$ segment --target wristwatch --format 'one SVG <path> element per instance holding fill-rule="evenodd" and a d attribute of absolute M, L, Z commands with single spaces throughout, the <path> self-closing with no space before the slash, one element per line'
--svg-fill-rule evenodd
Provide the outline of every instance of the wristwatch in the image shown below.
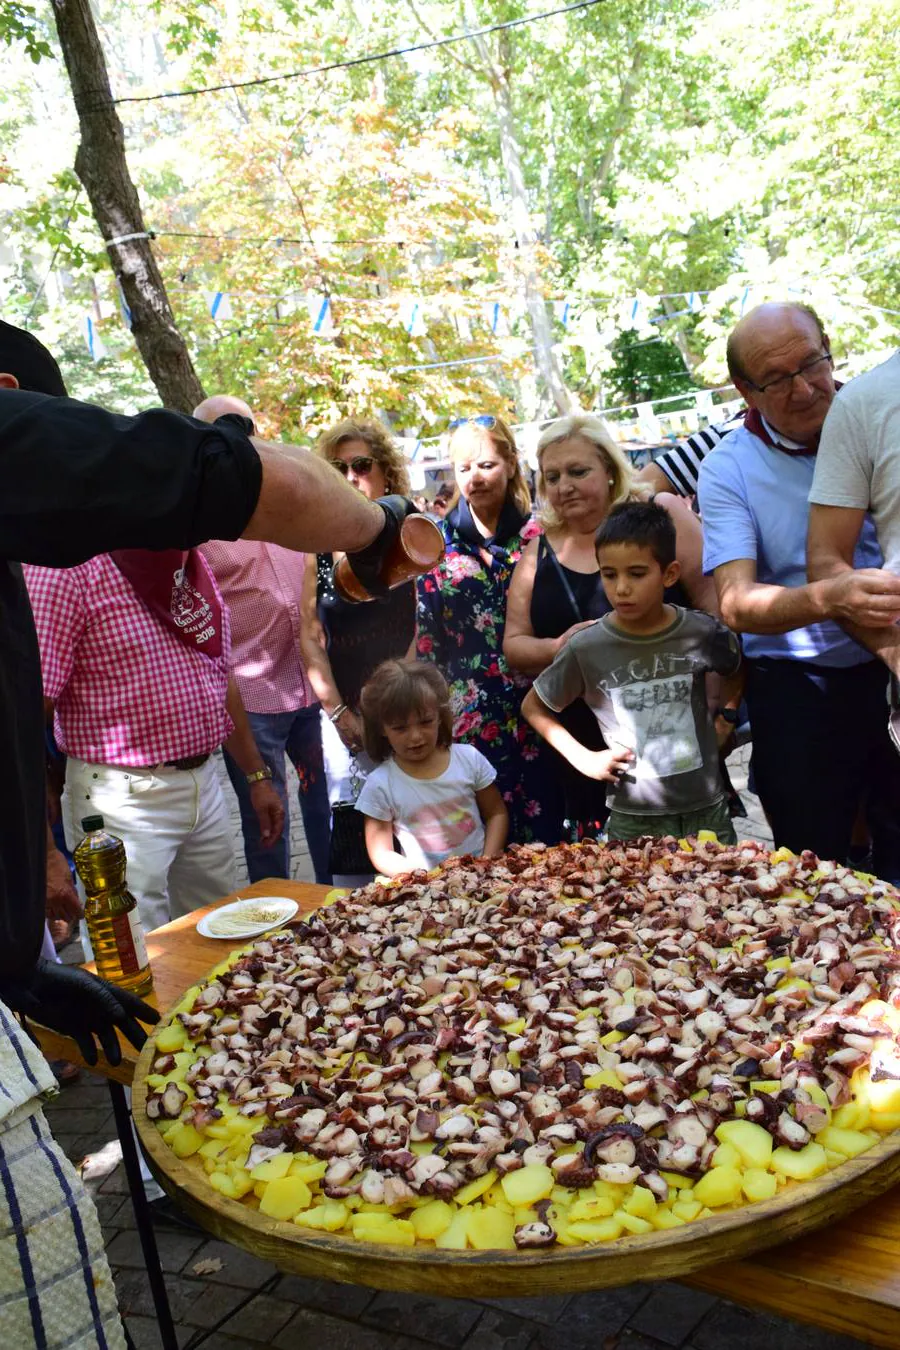
<path fill-rule="evenodd" d="M 723 707 L 718 707 L 715 713 L 716 718 L 721 718 L 730 725 L 736 726 L 739 719 L 739 714 L 737 710 Z"/>
<path fill-rule="evenodd" d="M 271 768 L 267 766 L 252 773 L 245 775 L 246 783 L 251 786 L 259 782 L 273 779 L 273 774 Z"/>

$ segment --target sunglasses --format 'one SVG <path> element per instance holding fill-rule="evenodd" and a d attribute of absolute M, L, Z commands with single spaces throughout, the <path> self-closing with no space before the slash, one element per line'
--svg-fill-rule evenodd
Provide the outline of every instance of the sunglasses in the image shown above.
<path fill-rule="evenodd" d="M 358 456 L 351 459 L 349 463 L 337 458 L 328 460 L 330 464 L 346 477 L 350 469 L 358 476 L 364 476 L 370 473 L 374 463 L 374 456 Z"/>
<path fill-rule="evenodd" d="M 472 424 L 483 428 L 487 430 L 491 430 L 495 428 L 497 420 L 495 416 L 488 414 L 480 414 L 480 415 L 469 417 L 461 417 L 451 421 L 448 428 L 450 432 L 465 424 Z"/>

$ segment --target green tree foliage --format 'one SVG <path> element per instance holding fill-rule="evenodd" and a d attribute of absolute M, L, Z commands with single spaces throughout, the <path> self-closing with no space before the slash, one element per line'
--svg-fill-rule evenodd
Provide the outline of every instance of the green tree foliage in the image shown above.
<path fill-rule="evenodd" d="M 674 0 L 608 0 L 588 10 L 381 62 L 190 98 L 121 105 L 130 162 L 176 314 L 206 388 L 239 391 L 260 409 L 263 424 L 302 436 L 347 411 L 378 410 L 409 434 L 431 435 L 454 413 L 488 410 L 548 415 L 554 403 L 535 361 L 534 297 L 546 310 L 548 345 L 571 397 L 585 408 L 723 383 L 725 335 L 743 309 L 766 298 L 802 297 L 817 306 L 851 374 L 896 342 L 900 262 L 894 240 L 896 184 L 900 179 L 900 68 L 894 58 L 897 0 Z M 46 23 L 24 4 L 0 4 L 0 127 L 0 219 L 7 248 L 0 256 L 5 313 L 62 341 L 75 391 L 128 407 L 148 396 L 146 381 L 119 316 L 107 262 L 70 176 L 73 122 L 57 60 L 31 64 L 48 40 Z M 225 7 L 210 0 L 159 0 L 149 11 L 134 0 L 100 0 L 99 17 L 115 91 L 128 96 L 283 75 L 534 15 L 535 0 L 328 0 L 253 0 Z M 94 366 L 86 356 L 78 325 L 91 305 L 110 356 Z M 330 294 L 336 331 L 327 338 L 312 335 L 306 296 Z M 216 324 L 209 315 L 207 291 L 228 291 L 234 316 Z M 485 320 L 487 304 L 502 301 L 510 334 L 495 336 Z M 66 283 L 36 295 L 54 250 Z M 425 318 L 425 332 L 404 326 L 416 299 Z M 643 298 L 636 327 L 626 317 L 633 296 Z"/>

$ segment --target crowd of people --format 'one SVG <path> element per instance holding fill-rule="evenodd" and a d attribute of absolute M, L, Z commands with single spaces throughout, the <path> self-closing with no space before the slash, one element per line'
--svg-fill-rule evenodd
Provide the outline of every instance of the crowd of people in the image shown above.
<path fill-rule="evenodd" d="M 765 304 L 745 315 L 728 339 L 728 368 L 747 414 L 693 438 L 636 475 L 601 420 L 588 414 L 559 418 L 542 432 L 533 501 L 510 426 L 494 414 L 456 419 L 448 435 L 454 490 L 426 506 L 443 533 L 445 553 L 437 568 L 363 605 L 347 600 L 333 574 L 344 553 L 361 578 L 375 578 L 411 504 L 405 460 L 380 420 L 348 419 L 320 435 L 313 455 L 257 438 L 251 408 L 230 396 L 206 400 L 191 419 L 162 411 L 124 419 L 68 400 L 53 357 L 20 330 L 0 326 L 0 451 L 4 458 L 0 744 L 20 790 L 0 825 L 0 1086 L 0 1159 L 50 1151 L 39 1107 L 53 1080 L 6 1010 L 25 1012 L 115 1056 L 113 1025 L 137 1042 L 153 1011 L 84 974 L 78 980 L 39 956 L 44 915 L 73 905 L 45 807 L 44 746 L 48 724 L 66 765 L 61 810 L 67 846 L 78 843 L 81 817 L 98 813 L 127 846 L 130 884 L 148 930 L 234 889 L 234 846 L 214 755 L 221 749 L 239 804 L 249 877 L 290 875 L 286 757 L 297 767 L 301 811 L 317 881 L 356 884 L 463 853 L 496 854 L 511 842 L 714 832 L 733 840 L 722 758 L 744 706 L 752 729 L 754 784 L 778 845 L 843 859 L 862 841 L 877 875 L 900 882 L 900 709 L 893 689 L 900 674 L 900 354 L 838 393 L 829 338 L 807 305 Z M 79 1314 L 120 1344 L 96 1223 L 74 1181 L 61 1187 L 58 1149 L 51 1179 L 85 1235 L 79 1247 L 95 1293 L 78 1295 Z M 30 1327 L 59 1292 L 38 1290 L 25 1270 L 18 1308 Z"/>
<path fill-rule="evenodd" d="M 351 886 L 458 850 L 480 818 L 483 845 L 695 831 L 698 815 L 723 838 L 733 838 L 724 757 L 743 707 L 753 734 L 753 781 L 778 844 L 846 858 L 855 844 L 882 876 L 900 877 L 900 765 L 887 730 L 884 621 L 900 606 L 870 513 L 862 450 L 856 450 L 850 497 L 830 454 L 814 516 L 815 579 L 807 580 L 807 528 L 819 439 L 837 390 L 829 340 L 812 309 L 788 304 L 760 306 L 737 325 L 727 346 L 730 375 L 747 403 L 747 415 L 700 433 L 636 474 L 603 422 L 588 413 L 556 419 L 539 437 L 533 499 L 510 425 L 489 413 L 454 420 L 447 439 L 454 484 L 424 506 L 441 527 L 446 552 L 438 567 L 367 605 L 348 600 L 334 582 L 335 550 L 301 554 L 263 541 L 212 541 L 182 554 L 130 549 L 101 554 L 73 567 L 25 566 L 40 645 L 45 705 L 66 769 L 61 811 L 68 847 L 79 841 L 81 816 L 98 812 L 127 845 L 130 881 L 147 930 L 235 888 L 234 849 L 214 753 L 220 748 L 238 801 L 249 879 L 291 874 L 285 757 L 297 768 L 300 806 L 316 881 Z M 406 461 L 382 421 L 345 419 L 319 436 L 314 452 L 366 500 L 411 495 Z M 253 425 L 253 410 L 236 398 L 216 396 L 195 409 L 195 420 Z M 395 727 L 369 728 L 365 711 L 392 671 Z M 390 745 L 402 724 L 431 745 L 426 770 Z M 453 747 L 471 747 L 466 786 L 449 767 L 445 709 L 449 709 Z M 440 672 L 447 695 L 401 674 L 415 660 Z M 484 817 L 485 773 L 504 810 Z"/>

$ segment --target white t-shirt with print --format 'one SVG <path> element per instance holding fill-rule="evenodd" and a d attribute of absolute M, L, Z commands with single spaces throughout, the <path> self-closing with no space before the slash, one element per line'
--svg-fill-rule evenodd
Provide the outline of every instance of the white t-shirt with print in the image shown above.
<path fill-rule="evenodd" d="M 410 776 L 392 760 L 388 760 L 373 771 L 366 780 L 356 804 L 358 810 L 373 819 L 392 822 L 401 851 L 413 868 L 430 869 L 448 857 L 469 854 L 477 856 L 484 851 L 485 833 L 475 794 L 495 781 L 496 771 L 480 751 L 470 745 L 454 744 L 450 748 L 450 761 L 445 771 L 436 778 L 423 780 Z"/>

